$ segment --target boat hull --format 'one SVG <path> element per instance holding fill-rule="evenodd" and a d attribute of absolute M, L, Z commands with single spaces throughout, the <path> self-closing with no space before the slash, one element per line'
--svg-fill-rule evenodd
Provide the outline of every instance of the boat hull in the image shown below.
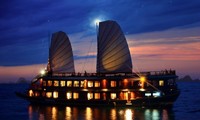
<path fill-rule="evenodd" d="M 168 95 L 167 95 L 160 97 L 152 97 L 148 98 L 148 97 L 143 98 L 139 98 L 132 100 L 129 101 L 125 100 L 75 100 L 57 99 L 51 99 L 40 97 L 30 97 L 23 93 L 17 92 L 16 91 L 16 95 L 22 98 L 27 100 L 28 101 L 32 104 L 43 105 L 50 105 L 67 106 L 119 106 L 124 107 L 122 106 L 145 107 L 171 107 L 176 100 L 180 94 L 180 91 L 178 91 L 172 94 Z"/>

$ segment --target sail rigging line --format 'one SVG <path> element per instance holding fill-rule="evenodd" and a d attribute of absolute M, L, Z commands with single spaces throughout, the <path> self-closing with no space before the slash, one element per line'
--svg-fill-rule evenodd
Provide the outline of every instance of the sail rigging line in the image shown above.
<path fill-rule="evenodd" d="M 92 39 L 90 43 L 89 49 L 88 49 L 85 60 L 84 59 L 83 66 L 81 72 L 83 73 L 85 69 L 85 65 L 87 62 L 89 54 L 90 51 L 94 40 Z"/>
<path fill-rule="evenodd" d="M 47 34 L 48 38 L 47 36 L 47 42 L 46 39 L 42 39 L 42 41 L 40 42 L 42 42 L 41 46 L 42 48 L 42 52 L 41 53 L 42 57 L 39 58 L 45 59 L 46 62 L 46 60 L 48 57 L 48 55 L 47 55 L 47 57 L 46 59 L 46 55 L 47 53 L 48 54 L 48 48 L 49 40 L 49 31 Z M 46 64 L 42 64 L 42 66 L 41 66 L 43 70 L 45 68 L 46 70 Z M 47 50 L 47 51 L 46 52 L 46 50 Z M 43 61 L 43 60 L 42 59 L 42 61 Z M 40 68 L 40 69 L 41 69 L 41 68 Z"/>
<path fill-rule="evenodd" d="M 141 72 L 140 71 L 137 66 L 135 66 L 137 70 L 137 73 L 134 69 L 132 70 L 136 72 L 133 72 L 140 77 L 138 78 L 141 78 L 143 76 Z M 162 92 L 160 93 L 164 93 L 162 91 L 150 83 L 146 81 L 148 80 L 143 81 L 146 83 L 156 90 Z"/>
<path fill-rule="evenodd" d="M 153 88 L 158 91 L 162 92 L 162 91 L 150 83 L 146 81 L 144 81 L 148 84 Z"/>

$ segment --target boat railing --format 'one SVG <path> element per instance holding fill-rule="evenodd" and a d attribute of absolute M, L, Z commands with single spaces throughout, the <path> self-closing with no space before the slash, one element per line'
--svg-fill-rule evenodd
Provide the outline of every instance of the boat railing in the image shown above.
<path fill-rule="evenodd" d="M 175 70 L 171 70 L 170 68 L 170 70 L 154 71 L 141 72 L 137 73 L 86 73 L 88 72 L 82 73 L 54 73 L 48 76 L 52 76 L 67 77 L 88 77 L 86 76 L 93 77 L 118 77 L 122 76 L 120 77 L 126 76 L 131 77 L 146 76 L 153 75 L 151 76 L 164 75 L 176 75 L 176 71 Z"/>
<path fill-rule="evenodd" d="M 174 70 L 170 70 L 172 69 L 168 70 L 154 71 L 142 72 L 139 74 L 146 76 L 151 76 L 149 75 L 154 76 L 167 75 L 176 75 L 176 71 Z"/>
<path fill-rule="evenodd" d="M 86 73 L 54 73 L 51 75 L 48 76 L 52 76 L 67 77 L 73 77 L 71 76 L 78 77 L 87 77 L 85 76 L 94 77 L 96 76 L 101 77 L 105 77 L 103 76 L 108 77 L 112 77 L 116 76 L 114 77 L 119 76 L 137 76 L 137 74 L 135 73 L 88 73 L 84 72 Z"/>

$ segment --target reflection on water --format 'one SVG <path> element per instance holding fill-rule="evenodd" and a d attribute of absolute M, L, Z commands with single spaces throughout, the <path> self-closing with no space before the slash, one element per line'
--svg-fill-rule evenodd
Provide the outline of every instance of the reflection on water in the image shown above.
<path fill-rule="evenodd" d="M 125 112 L 125 116 L 124 116 L 126 120 L 132 120 L 133 116 L 132 115 L 134 111 L 132 113 L 131 109 L 126 109 Z"/>
<path fill-rule="evenodd" d="M 92 119 L 99 120 L 103 120 L 107 119 L 114 120 L 120 119 L 125 120 L 161 120 L 159 119 L 166 120 L 171 120 L 175 119 L 174 116 L 173 110 L 171 109 L 155 109 L 135 108 L 126 108 L 112 107 L 114 108 L 108 107 L 68 107 L 48 106 L 39 106 L 29 105 L 28 109 L 29 117 L 30 120 L 36 120 L 34 119 L 43 120 L 47 119 L 58 120 L 75 120 L 79 119 L 84 120 L 84 119 L 89 120 L 94 120 Z"/>

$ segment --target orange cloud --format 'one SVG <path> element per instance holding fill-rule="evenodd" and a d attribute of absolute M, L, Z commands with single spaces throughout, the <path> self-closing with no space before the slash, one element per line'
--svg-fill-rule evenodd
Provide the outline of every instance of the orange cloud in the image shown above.
<path fill-rule="evenodd" d="M 200 46 L 199 48 L 200 42 L 200 37 L 198 32 L 196 31 L 200 31 L 200 28 L 189 28 L 191 29 L 174 30 L 170 30 L 159 32 L 147 33 L 135 35 L 128 35 L 127 38 L 130 49 L 131 55 L 132 55 L 133 67 L 135 71 L 147 71 L 156 70 L 173 69 L 177 70 L 178 75 L 182 76 L 187 74 L 191 75 L 195 78 L 199 78 L 200 72 Z"/>

